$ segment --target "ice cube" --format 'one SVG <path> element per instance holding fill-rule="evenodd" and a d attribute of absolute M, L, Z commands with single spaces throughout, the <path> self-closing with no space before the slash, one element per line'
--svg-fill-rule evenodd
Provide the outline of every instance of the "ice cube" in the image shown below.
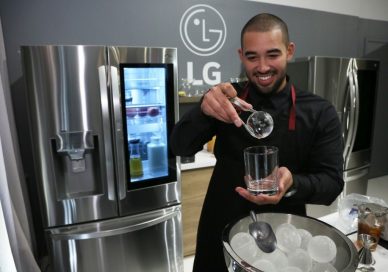
<path fill-rule="evenodd" d="M 332 239 L 327 236 L 319 235 L 318 235 L 311 238 L 308 244 L 307 250 L 311 258 L 315 261 L 321 263 L 327 263 L 331 261 L 336 257 L 337 251 L 336 245 Z"/>
<path fill-rule="evenodd" d="M 253 237 L 249 234 L 245 232 L 237 232 L 232 238 L 230 242 L 231 248 L 235 251 L 238 256 L 247 262 L 251 264 L 252 264 L 254 260 L 258 258 L 262 253 L 259 251 L 261 251 L 257 246 Z"/>
<path fill-rule="evenodd" d="M 307 247 L 308 243 L 312 237 L 312 234 L 308 231 L 304 229 L 297 229 L 298 232 L 301 238 L 301 243 L 300 247 L 303 249 L 307 250 Z"/>
<path fill-rule="evenodd" d="M 277 247 L 273 252 L 269 253 L 263 253 L 262 258 L 269 261 L 274 265 L 276 269 L 280 269 L 287 266 L 288 264 L 288 259 L 285 253 L 279 249 Z"/>
<path fill-rule="evenodd" d="M 300 247 L 301 243 L 301 238 L 296 228 L 296 227 L 289 223 L 283 223 L 277 227 L 275 233 L 277 240 L 277 244 L 278 248 L 286 253 L 293 251 L 295 249 Z"/>
<path fill-rule="evenodd" d="M 303 271 L 310 271 L 310 270 L 312 267 L 312 260 L 307 251 L 303 249 L 299 248 L 298 248 L 288 254 L 288 262 L 290 266 L 298 267 L 299 268 Z"/>
<path fill-rule="evenodd" d="M 337 272 L 337 270 L 332 264 L 328 263 L 320 263 L 314 262 L 311 272 Z"/>
<path fill-rule="evenodd" d="M 278 271 L 280 272 L 305 272 L 300 269 L 301 268 L 290 266 L 288 266 L 280 270 Z"/>
<path fill-rule="evenodd" d="M 275 267 L 270 261 L 262 259 L 257 259 L 259 260 L 254 261 L 252 265 L 256 268 L 262 270 L 260 271 L 271 272 L 277 272 L 276 268 Z"/>

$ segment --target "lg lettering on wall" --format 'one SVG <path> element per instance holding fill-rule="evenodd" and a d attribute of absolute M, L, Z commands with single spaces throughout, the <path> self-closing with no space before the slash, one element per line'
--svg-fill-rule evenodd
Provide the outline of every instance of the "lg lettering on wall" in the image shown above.
<path fill-rule="evenodd" d="M 223 17 L 216 9 L 208 5 L 200 4 L 192 6 L 185 11 L 180 20 L 180 35 L 183 42 L 187 49 L 199 57 L 205 57 L 208 59 L 222 48 L 226 40 L 227 28 Z M 218 62 L 212 61 L 207 61 L 202 68 L 202 79 L 194 79 L 194 64 L 193 61 L 187 61 L 186 67 L 187 69 L 187 80 L 194 85 L 204 85 L 202 84 L 213 85 L 219 83 L 221 80 L 221 74 L 220 70 L 221 66 Z M 201 69 L 201 67 L 195 67 L 197 69 Z"/>

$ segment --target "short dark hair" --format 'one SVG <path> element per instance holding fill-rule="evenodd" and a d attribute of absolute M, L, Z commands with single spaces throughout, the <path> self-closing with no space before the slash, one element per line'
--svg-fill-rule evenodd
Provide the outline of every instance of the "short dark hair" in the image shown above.
<path fill-rule="evenodd" d="M 281 19 L 278 17 L 272 14 L 266 13 L 262 13 L 253 17 L 246 23 L 241 32 L 241 46 L 243 49 L 243 37 L 246 32 L 266 32 L 274 29 L 277 28 L 281 30 L 283 38 L 283 41 L 287 47 L 289 43 L 289 36 L 287 24 Z"/>

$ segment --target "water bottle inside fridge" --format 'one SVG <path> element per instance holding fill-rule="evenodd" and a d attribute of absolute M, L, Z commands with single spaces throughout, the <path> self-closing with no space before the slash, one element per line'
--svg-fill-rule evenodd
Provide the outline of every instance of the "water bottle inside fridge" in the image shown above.
<path fill-rule="evenodd" d="M 167 172 L 167 159 L 166 161 L 167 156 L 166 152 L 167 152 L 165 144 L 162 142 L 160 137 L 158 136 L 151 136 L 151 141 L 147 146 L 148 159 L 149 167 L 151 171 L 160 172 Z"/>

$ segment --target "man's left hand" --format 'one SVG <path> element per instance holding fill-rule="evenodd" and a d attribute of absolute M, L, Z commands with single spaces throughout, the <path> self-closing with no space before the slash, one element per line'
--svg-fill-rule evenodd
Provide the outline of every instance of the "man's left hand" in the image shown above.
<path fill-rule="evenodd" d="M 263 194 L 255 195 L 251 194 L 247 189 L 240 187 L 236 187 L 236 192 L 241 196 L 249 201 L 254 203 L 258 205 L 269 204 L 277 204 L 283 197 L 287 191 L 292 185 L 293 184 L 293 180 L 291 172 L 285 167 L 280 167 L 278 170 L 278 181 L 279 185 L 278 192 L 274 195 L 267 195 Z"/>

